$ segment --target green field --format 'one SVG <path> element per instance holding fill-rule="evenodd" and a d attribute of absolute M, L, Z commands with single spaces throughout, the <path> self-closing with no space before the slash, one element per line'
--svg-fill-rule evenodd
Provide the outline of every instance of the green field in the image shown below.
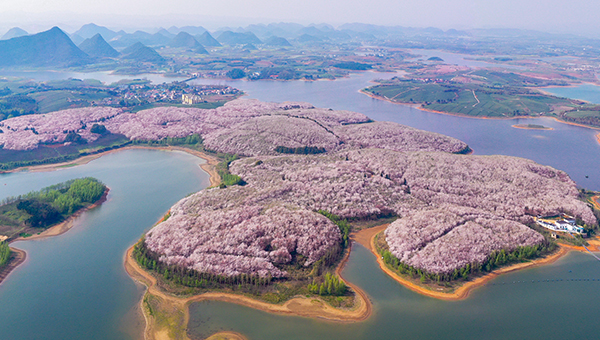
<path fill-rule="evenodd" d="M 112 97 L 106 92 L 100 91 L 80 92 L 65 90 L 57 90 L 55 91 L 46 91 L 33 93 L 28 96 L 37 101 L 39 108 L 39 113 L 46 113 L 72 108 L 86 106 L 90 106 L 91 101 L 99 101 L 105 98 Z"/>
<path fill-rule="evenodd" d="M 364 91 L 394 102 L 403 103 L 417 103 L 429 110 L 476 117 L 503 117 L 526 116 L 536 116 L 554 113 L 554 106 L 563 105 L 572 105 L 570 100 L 537 93 L 523 88 L 509 87 L 494 87 L 475 84 L 443 83 L 429 83 L 418 81 L 406 81 L 402 80 L 390 85 L 379 85 L 367 88 Z"/>

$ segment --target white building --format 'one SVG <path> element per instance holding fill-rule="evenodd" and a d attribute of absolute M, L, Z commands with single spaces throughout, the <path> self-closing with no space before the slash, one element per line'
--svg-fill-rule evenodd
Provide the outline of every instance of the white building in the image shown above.
<path fill-rule="evenodd" d="M 561 214 L 558 218 L 552 217 L 543 217 L 539 216 L 535 219 L 535 223 L 543 227 L 554 231 L 565 232 L 581 234 L 585 234 L 585 229 L 582 227 L 577 225 L 575 219 L 571 216 L 565 214 Z"/>

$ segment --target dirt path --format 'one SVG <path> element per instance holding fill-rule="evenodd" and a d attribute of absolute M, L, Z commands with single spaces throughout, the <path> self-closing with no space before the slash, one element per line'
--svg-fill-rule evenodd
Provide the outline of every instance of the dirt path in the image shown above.
<path fill-rule="evenodd" d="M 472 93 L 474 97 L 477 102 L 477 103 L 472 106 L 473 107 L 477 106 L 476 105 L 480 104 L 480 101 L 476 95 L 474 90 L 472 90 Z"/>

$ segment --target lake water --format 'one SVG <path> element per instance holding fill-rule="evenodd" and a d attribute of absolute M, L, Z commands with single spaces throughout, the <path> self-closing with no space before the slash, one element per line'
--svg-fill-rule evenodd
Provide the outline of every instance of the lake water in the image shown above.
<path fill-rule="evenodd" d="M 123 267 L 123 253 L 177 201 L 188 194 L 209 186 L 208 175 L 198 166 L 203 160 L 182 152 L 166 152 L 150 150 L 128 150 L 104 156 L 85 165 L 52 172 L 34 173 L 24 172 L 0 175 L 0 198 L 22 194 L 74 178 L 94 176 L 111 188 L 107 201 L 97 208 L 83 214 L 77 221 L 73 229 L 60 236 L 38 240 L 16 242 L 12 245 L 28 252 L 26 262 L 15 270 L 0 286 L 0 339 L 14 340 L 37 339 L 131 339 L 132 325 L 124 324 L 136 319 L 129 312 L 140 302 L 142 291 L 126 273 Z"/>
<path fill-rule="evenodd" d="M 130 311 L 139 303 L 141 291 L 126 274 L 122 265 L 124 252 L 178 199 L 209 185 L 208 177 L 198 166 L 200 159 L 183 153 L 146 150 L 129 150 L 110 154 L 82 166 L 44 173 L 19 173 L 0 175 L 0 198 L 24 193 L 76 177 L 95 176 L 112 188 L 106 203 L 82 216 L 69 233 L 49 239 L 18 242 L 13 245 L 28 251 L 28 261 L 16 270 L 0 287 L 0 339 L 130 339 L 132 330 L 125 323 L 131 322 Z M 595 316 L 600 293 L 600 263 L 587 254 L 573 253 L 551 265 L 504 275 L 474 292 L 468 300 L 454 302 L 438 301 L 409 291 L 382 273 L 371 254 L 358 244 L 353 250 L 344 275 L 367 291 L 374 304 L 374 316 L 363 323 L 344 325 L 303 318 L 272 315 L 236 305 L 218 302 L 195 303 L 191 307 L 190 336 L 198 338 L 220 330 L 233 330 L 246 334 L 252 339 L 322 339 L 459 338 L 589 338 L 600 332 Z M 336 81 L 300 82 L 259 82 L 199 80 L 198 83 L 225 83 L 244 90 L 249 97 L 269 101 L 304 100 L 318 106 L 362 112 L 376 120 L 392 121 L 452 136 L 465 141 L 479 154 L 504 154 L 529 158 L 564 170 L 582 186 L 600 191 L 600 146 L 595 142 L 593 130 L 563 124 L 547 119 L 487 120 L 462 118 L 425 112 L 409 107 L 375 100 L 357 92 L 372 79 L 392 75 L 367 72 Z M 555 131 L 517 130 L 511 124 L 541 124 L 552 127 Z"/>
<path fill-rule="evenodd" d="M 443 59 L 444 63 L 454 65 L 471 67 L 472 68 L 476 67 L 487 68 L 497 68 L 520 69 L 525 69 L 521 66 L 499 63 L 491 63 L 474 59 L 484 57 L 485 56 L 472 55 L 463 54 L 446 52 L 445 51 L 421 49 L 413 49 L 409 51 L 413 54 L 423 56 L 416 59 L 419 60 L 426 60 L 431 57 L 438 57 Z"/>
<path fill-rule="evenodd" d="M 544 88 L 545 91 L 560 97 L 570 98 L 583 100 L 595 104 L 600 104 L 600 86 L 591 84 L 584 84 L 582 85 L 566 87 L 554 87 Z"/>
<path fill-rule="evenodd" d="M 373 255 L 364 247 L 354 244 L 350 259 L 342 275 L 365 290 L 373 302 L 374 312 L 370 319 L 360 323 L 342 324 L 297 317 L 275 315 L 228 303 L 211 301 L 196 303 L 190 307 L 191 318 L 188 331 L 192 339 L 203 339 L 216 331 L 231 330 L 245 334 L 251 339 L 269 340 L 274 339 L 382 339 L 564 339 L 591 338 L 600 331 L 596 318 L 600 296 L 600 274 L 598 261 L 585 254 L 573 253 L 561 259 L 554 264 L 504 275 L 475 291 L 466 300 L 449 302 L 426 297 L 415 293 L 403 287 L 380 270 Z M 588 281 L 565 281 L 575 279 L 591 279 Z M 537 282 L 543 280 L 555 280 L 550 282 Z"/>

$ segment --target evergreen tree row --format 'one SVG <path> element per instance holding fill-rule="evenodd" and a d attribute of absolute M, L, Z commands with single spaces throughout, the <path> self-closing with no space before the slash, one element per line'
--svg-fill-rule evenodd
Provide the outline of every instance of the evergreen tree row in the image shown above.
<path fill-rule="evenodd" d="M 6 242 L 0 242 L 0 268 L 4 267 L 8 262 L 9 261 L 11 256 L 11 252 L 9 246 Z"/>
<path fill-rule="evenodd" d="M 320 283 L 315 281 L 308 285 L 308 288 L 311 293 L 320 295 L 325 296 L 342 296 L 346 293 L 347 287 L 345 283 L 336 276 L 329 273 L 325 274 L 324 281 Z"/>
<path fill-rule="evenodd" d="M 245 291 L 252 291 L 256 288 L 266 286 L 273 282 L 272 276 L 262 277 L 255 275 L 250 275 L 244 274 L 233 276 L 226 276 L 200 272 L 190 269 L 165 264 L 159 260 L 159 255 L 146 248 L 143 239 L 134 246 L 133 256 L 137 263 L 142 267 L 160 274 L 166 280 L 182 285 L 190 287 L 207 288 L 237 287 Z"/>

